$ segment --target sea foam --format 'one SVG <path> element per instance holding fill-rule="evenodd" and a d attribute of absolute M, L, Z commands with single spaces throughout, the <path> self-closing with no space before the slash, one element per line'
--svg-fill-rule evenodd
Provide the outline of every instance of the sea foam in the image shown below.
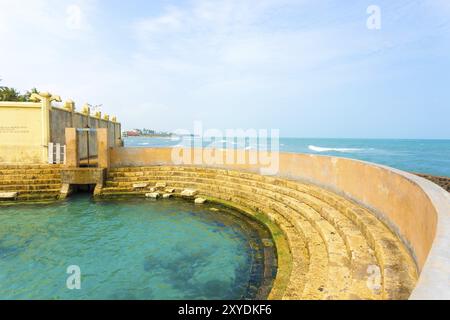
<path fill-rule="evenodd" d="M 316 152 L 328 152 L 332 151 L 339 152 L 353 152 L 362 151 L 365 149 L 357 148 L 336 148 L 324 147 L 320 147 L 312 145 L 309 145 L 308 148 L 309 149 Z"/>

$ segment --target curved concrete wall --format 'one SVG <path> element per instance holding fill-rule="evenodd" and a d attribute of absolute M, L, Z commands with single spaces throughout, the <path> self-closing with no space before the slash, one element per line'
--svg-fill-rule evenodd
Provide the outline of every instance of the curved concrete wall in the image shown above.
<path fill-rule="evenodd" d="M 438 186 L 420 177 L 395 169 L 370 163 L 344 158 L 299 154 L 281 153 L 276 155 L 280 166 L 276 176 L 310 182 L 348 197 L 371 209 L 394 230 L 410 249 L 421 273 L 418 284 L 411 297 L 415 299 L 450 299 L 450 288 L 449 284 L 450 262 L 449 252 L 450 242 L 450 194 Z M 166 165 L 174 165 L 171 148 L 113 148 L 111 152 L 111 167 Z M 265 166 L 251 164 L 222 164 L 209 166 L 257 172 Z M 225 159 L 227 150 L 215 150 Z M 255 153 L 246 152 L 247 160 Z"/>

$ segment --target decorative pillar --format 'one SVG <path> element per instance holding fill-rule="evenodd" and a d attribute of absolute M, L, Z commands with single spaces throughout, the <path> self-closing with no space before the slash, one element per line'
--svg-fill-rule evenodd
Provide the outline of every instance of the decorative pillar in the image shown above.
<path fill-rule="evenodd" d="M 74 101 L 69 99 L 70 100 L 65 101 L 64 106 L 64 107 L 67 111 L 71 113 L 71 120 L 70 127 L 74 128 L 74 117 L 75 107 L 75 103 Z"/>
<path fill-rule="evenodd" d="M 111 119 L 113 130 L 113 135 L 114 147 L 120 146 L 118 142 L 117 135 L 117 118 L 116 116 L 112 116 Z"/>
<path fill-rule="evenodd" d="M 98 159 L 98 167 L 100 168 L 104 168 L 109 169 L 110 165 L 110 158 L 108 140 L 108 130 L 105 128 L 98 128 L 97 131 L 97 137 Z"/>
<path fill-rule="evenodd" d="M 30 97 L 30 101 L 41 102 L 41 127 L 42 125 L 41 134 L 42 160 L 42 162 L 47 162 L 48 156 L 48 144 L 50 141 L 51 135 L 50 120 L 51 102 L 54 101 L 61 102 L 61 98 L 57 95 L 53 95 L 47 92 L 40 92 L 39 94 L 33 93 Z"/>
<path fill-rule="evenodd" d="M 94 117 L 98 119 L 99 120 L 101 120 L 101 112 L 100 111 L 96 111 L 94 115 Z M 100 121 L 99 122 L 100 124 Z"/>
<path fill-rule="evenodd" d="M 82 109 L 82 114 L 83 114 L 87 116 L 87 123 L 88 127 L 91 127 L 90 120 L 90 105 L 87 103 L 85 103 Z"/>
<path fill-rule="evenodd" d="M 72 168 L 76 168 L 79 167 L 78 143 L 78 136 L 76 128 L 67 128 L 65 129 L 66 151 L 66 167 Z"/>
<path fill-rule="evenodd" d="M 104 115 L 103 116 L 103 120 L 104 120 L 106 124 L 106 128 L 108 131 L 109 133 L 110 123 L 110 116 L 106 114 Z"/>

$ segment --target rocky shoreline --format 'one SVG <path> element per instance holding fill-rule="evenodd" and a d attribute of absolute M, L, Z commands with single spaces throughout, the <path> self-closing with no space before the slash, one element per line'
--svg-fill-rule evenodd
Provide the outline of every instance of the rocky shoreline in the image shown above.
<path fill-rule="evenodd" d="M 417 175 L 427 179 L 440 186 L 448 192 L 450 192 L 450 177 L 436 176 L 425 174 L 414 173 Z"/>

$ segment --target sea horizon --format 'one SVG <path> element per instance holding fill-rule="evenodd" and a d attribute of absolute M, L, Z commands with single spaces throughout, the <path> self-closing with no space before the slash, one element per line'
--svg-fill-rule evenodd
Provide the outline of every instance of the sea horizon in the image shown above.
<path fill-rule="evenodd" d="M 355 159 L 379 164 L 410 172 L 440 176 L 450 177 L 450 139 L 400 139 L 394 138 L 390 139 L 384 138 L 307 138 L 281 137 L 279 140 L 279 151 L 284 152 L 323 155 L 334 156 Z M 128 137 L 124 138 L 124 147 L 151 147 L 155 148 L 166 147 L 172 147 L 182 145 L 187 140 L 174 139 L 163 137 Z M 224 139 L 218 142 L 208 143 L 203 144 L 204 147 L 216 147 L 221 148 L 225 146 L 227 141 Z M 246 145 L 236 147 L 240 148 L 244 148 L 248 150 L 257 148 L 246 143 Z"/>
<path fill-rule="evenodd" d="M 368 137 L 357 137 L 359 138 L 353 137 L 315 137 L 311 136 L 311 137 L 280 136 L 280 139 L 313 139 L 346 140 L 359 140 L 357 139 L 366 140 L 413 140 L 436 141 L 450 141 L 450 138 L 397 138 L 393 137 L 387 138 L 382 138 L 376 137 L 378 138 Z M 179 135 L 173 134 L 173 136 L 166 136 L 150 135 L 132 136 L 132 138 L 149 138 L 156 139 L 160 138 L 165 139 L 171 139 L 175 136 L 188 136 L 186 135 Z M 124 136 L 123 138 L 129 138 Z M 129 130 L 124 130 L 127 131 Z"/>

